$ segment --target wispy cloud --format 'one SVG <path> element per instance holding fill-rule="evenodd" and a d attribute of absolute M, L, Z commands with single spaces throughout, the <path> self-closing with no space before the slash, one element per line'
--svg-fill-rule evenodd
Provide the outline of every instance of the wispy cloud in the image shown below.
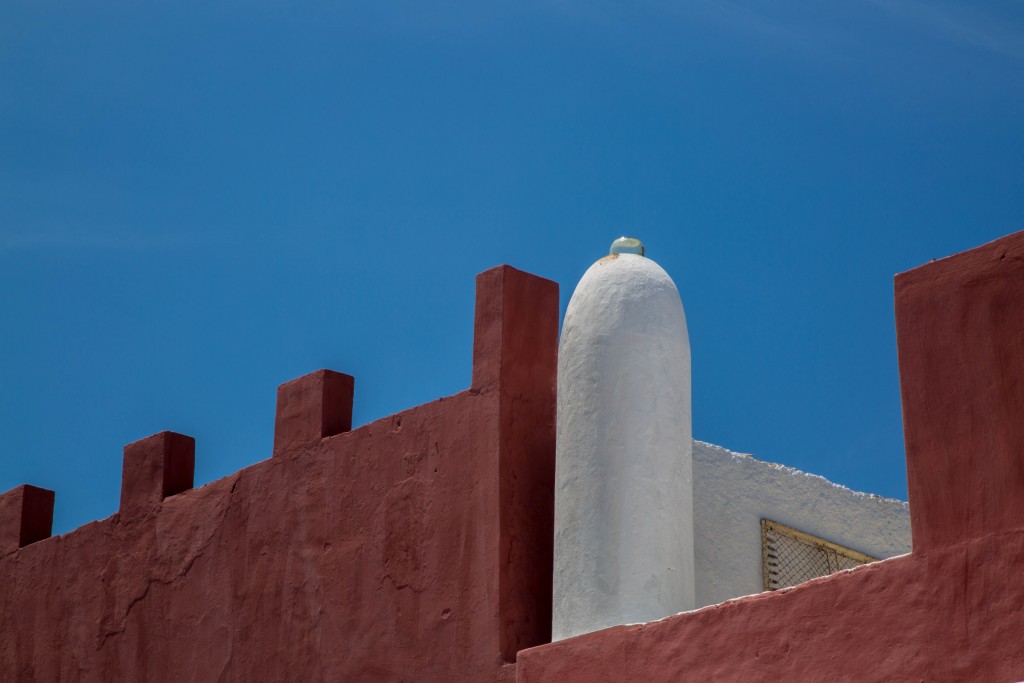
<path fill-rule="evenodd" d="M 899 22 L 910 28 L 930 33 L 934 39 L 966 46 L 1015 59 L 1024 59 L 1024 4 L 1014 0 L 976 4 L 943 0 L 869 0 L 868 5 L 855 1 L 824 5 L 806 0 L 782 4 L 758 2 L 753 0 L 698 0 L 688 3 L 675 3 L 668 0 L 646 0 L 646 5 L 678 20 L 703 20 L 727 31 L 760 36 L 772 42 L 819 53 L 840 54 L 848 48 L 863 47 L 865 39 L 863 32 L 869 29 L 878 9 L 891 21 Z M 575 7 L 581 4 L 575 0 L 562 0 L 559 7 Z M 619 5 L 607 4 L 609 11 L 625 12 Z"/>
<path fill-rule="evenodd" d="M 939 38 L 952 42 L 969 46 L 1019 60 L 1024 59 L 1024 24 L 1021 17 L 996 17 L 985 12 L 978 6 L 966 3 L 923 2 L 919 0 L 870 0 L 874 5 L 895 17 L 930 30 Z"/>

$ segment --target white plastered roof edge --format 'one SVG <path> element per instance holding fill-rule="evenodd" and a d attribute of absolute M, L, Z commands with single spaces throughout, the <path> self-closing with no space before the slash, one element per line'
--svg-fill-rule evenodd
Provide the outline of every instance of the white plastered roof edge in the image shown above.
<path fill-rule="evenodd" d="M 697 439 L 693 439 L 694 444 L 729 457 L 749 459 L 769 467 L 783 471 L 793 476 L 802 476 L 819 480 L 836 489 L 845 493 L 889 504 L 893 504 L 909 508 L 909 502 L 898 499 L 871 493 L 858 491 L 832 481 L 823 476 L 807 472 L 782 464 L 762 459 L 747 453 L 736 452 L 715 444 Z"/>

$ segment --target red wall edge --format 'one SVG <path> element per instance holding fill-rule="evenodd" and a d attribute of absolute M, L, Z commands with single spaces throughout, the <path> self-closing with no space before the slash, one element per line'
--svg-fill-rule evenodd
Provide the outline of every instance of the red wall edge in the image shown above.
<path fill-rule="evenodd" d="M 629 681 L 1024 681 L 1024 588 L 1017 574 L 1024 563 L 1024 231 L 956 256 L 926 265 L 896 277 L 896 313 L 914 553 L 821 579 L 791 589 L 748 597 L 642 625 L 618 627 L 526 650 L 518 655 L 518 683 Z"/>
<path fill-rule="evenodd" d="M 1024 232 L 896 277 L 896 316 L 915 552 L 782 591 L 756 595 L 641 625 L 623 626 L 549 644 L 555 369 L 558 301 L 557 285 L 504 266 L 480 275 L 478 285 L 472 388 L 339 435 L 317 439 L 195 490 L 14 550 L 0 558 L 0 679 L 24 681 L 227 681 L 280 680 L 593 682 L 598 681 L 1012 681 L 1024 679 L 1024 588 L 1016 574 L 1024 561 Z"/>
<path fill-rule="evenodd" d="M 343 433 L 306 442 L 222 479 L 15 550 L 0 559 L 0 679 L 15 681 L 453 681 L 512 680 L 515 649 L 543 642 L 550 619 L 550 551 L 554 437 L 554 383 L 558 306 L 557 284 L 503 266 L 483 274 L 478 281 L 473 388 Z M 321 420 L 320 411 L 290 411 L 290 420 Z M 288 424 L 299 434 L 311 433 L 320 426 Z"/>
<path fill-rule="evenodd" d="M 1020 642 L 1024 619 L 1021 611 L 1024 589 L 1013 577 L 1024 556 L 1024 532 L 1018 531 L 985 537 L 924 556 L 903 556 L 804 584 L 791 589 L 744 598 L 646 624 L 619 627 L 520 652 L 517 683 L 656 681 L 788 681 L 1008 682 L 1024 679 Z"/>

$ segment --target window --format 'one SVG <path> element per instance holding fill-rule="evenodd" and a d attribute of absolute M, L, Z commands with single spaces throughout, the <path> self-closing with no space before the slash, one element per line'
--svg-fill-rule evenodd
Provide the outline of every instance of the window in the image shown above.
<path fill-rule="evenodd" d="M 775 590 L 797 585 L 813 578 L 829 575 L 840 570 L 852 568 L 876 561 L 877 559 L 767 519 L 761 519 L 764 590 Z"/>

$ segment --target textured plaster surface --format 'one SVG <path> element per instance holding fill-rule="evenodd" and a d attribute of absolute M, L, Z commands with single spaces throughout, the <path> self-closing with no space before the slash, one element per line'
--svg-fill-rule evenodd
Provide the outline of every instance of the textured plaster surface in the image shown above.
<path fill-rule="evenodd" d="M 896 278 L 896 315 L 914 547 L 912 553 L 808 582 L 794 588 L 750 596 L 641 625 L 616 627 L 520 652 L 517 670 L 518 683 L 632 681 L 815 681 L 1009 682 L 1023 680 L 1024 586 L 1019 577 L 1024 556 L 1024 364 L 1024 233 L 1018 233 L 965 253 L 928 264 Z"/>
<path fill-rule="evenodd" d="M 48 538 L 51 534 L 54 498 L 53 491 L 29 485 L 21 485 L 0 495 L 0 557 L 32 543 Z"/>
<path fill-rule="evenodd" d="M 898 278 L 896 308 L 914 544 L 912 553 L 779 591 L 750 596 L 640 625 L 615 627 L 542 646 L 550 619 L 551 562 L 554 410 L 553 388 L 557 295 L 554 285 L 502 267 L 479 277 L 473 383 L 469 390 L 333 437 L 319 438 L 211 484 L 18 548 L 24 517 L 49 524 L 47 510 L 24 508 L 15 489 L 0 498 L 0 681 L 516 681 L 520 683 L 630 681 L 1024 681 L 1021 635 L 1024 631 L 1024 458 L 1024 232 L 923 267 Z M 697 476 L 713 457 L 721 468 L 773 466 L 697 445 Z M 516 664 L 507 653 L 523 646 Z"/>
<path fill-rule="evenodd" d="M 691 462 L 690 351 L 682 303 L 672 279 L 654 261 L 638 255 L 624 254 L 604 258 L 589 268 L 576 287 L 565 316 L 559 352 L 555 514 L 554 639 L 559 639 L 613 625 L 655 619 L 694 607 Z"/>
<path fill-rule="evenodd" d="M 852 491 L 818 476 L 730 451 L 696 440 L 693 447 L 694 504 L 694 530 L 697 606 L 705 606 L 763 590 L 760 519 L 767 518 L 880 559 L 908 553 L 911 549 L 909 509 L 907 503 Z"/>
<path fill-rule="evenodd" d="M 320 438 L 321 412 L 290 409 L 287 394 L 277 407 L 289 416 L 290 432 L 310 438 L 289 440 L 289 449 L 224 479 L 142 506 L 129 506 L 114 516 L 0 556 L 0 681 L 148 681 L 510 681 L 517 650 L 549 640 L 554 458 L 554 388 L 558 309 L 557 284 L 502 266 L 478 277 L 473 379 L 471 389 L 334 436 Z M 160 470 L 141 470 L 126 481 L 128 498 L 151 493 Z M 316 372 L 298 382 L 313 387 Z M 308 415 L 308 426 L 294 424 L 301 414 Z"/>
<path fill-rule="evenodd" d="M 896 278 L 896 320 L 910 503 L 914 512 L 914 548 L 946 545 L 976 536 L 982 530 L 1017 529 L 1024 517 L 1024 232 L 1019 232 L 983 246 L 903 273 Z"/>
<path fill-rule="evenodd" d="M 861 683 L 871 681 L 927 683 L 1010 682 L 1024 680 L 1024 660 L 1021 656 L 1021 634 L 1024 630 L 1024 586 L 1016 574 L 1024 558 L 1024 531 L 1015 531 L 984 537 L 925 555 L 902 556 L 815 580 L 793 588 L 751 596 L 645 624 L 617 627 L 520 652 L 517 683 L 620 683 L 624 681 L 748 682 L 753 681 L 821 682 L 826 681 Z"/>

